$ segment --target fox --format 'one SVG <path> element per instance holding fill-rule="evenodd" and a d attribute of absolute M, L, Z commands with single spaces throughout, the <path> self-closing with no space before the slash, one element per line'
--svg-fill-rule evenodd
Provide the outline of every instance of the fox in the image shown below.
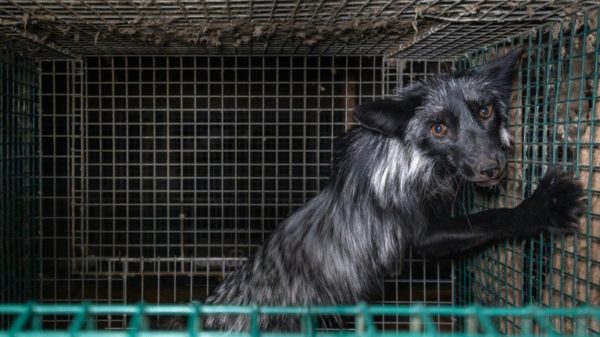
<path fill-rule="evenodd" d="M 410 247 L 425 257 L 436 258 L 461 254 L 492 243 L 508 239 L 525 239 L 542 232 L 568 234 L 577 232 L 577 220 L 584 210 L 582 186 L 573 178 L 556 167 L 549 168 L 533 193 L 516 207 L 492 209 L 473 214 L 452 217 L 453 203 L 460 184 L 474 184 L 487 189 L 498 185 L 506 175 L 508 156 L 512 143 L 507 124 L 510 96 L 518 62 L 523 50 L 518 48 L 483 65 L 448 75 L 430 77 L 401 89 L 394 96 L 356 106 L 353 116 L 359 124 L 336 140 L 330 180 L 321 192 L 281 222 L 260 248 L 240 268 L 229 274 L 206 300 L 205 304 L 251 305 L 340 305 L 367 301 L 380 291 L 381 279 L 396 266 Z M 247 330 L 249 323 L 247 315 L 203 315 L 203 329 L 237 332 Z M 301 328 L 297 317 L 280 315 L 262 315 L 259 321 L 260 330 L 293 331 Z M 321 322 L 328 326 L 340 325 L 340 318 Z"/>

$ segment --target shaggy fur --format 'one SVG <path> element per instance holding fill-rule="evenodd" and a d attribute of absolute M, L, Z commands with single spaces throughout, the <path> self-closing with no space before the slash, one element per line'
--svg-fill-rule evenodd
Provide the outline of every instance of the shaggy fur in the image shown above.
<path fill-rule="evenodd" d="M 207 304 L 260 305 L 350 304 L 368 299 L 380 291 L 381 278 L 401 259 L 406 248 L 412 245 L 424 255 L 437 256 L 460 253 L 483 244 L 507 238 L 524 238 L 544 230 L 559 233 L 572 232 L 575 218 L 581 211 L 581 187 L 571 179 L 557 171 L 548 172 L 537 192 L 515 209 L 496 209 L 464 217 L 449 218 L 450 206 L 456 192 L 457 178 L 488 187 L 498 183 L 504 174 L 506 163 L 505 149 L 511 144 L 505 124 L 514 66 L 522 52 L 516 49 L 506 56 L 474 70 L 421 82 L 399 92 L 396 97 L 359 106 L 354 117 L 362 124 L 337 139 L 331 181 L 319 194 L 281 223 L 260 249 L 241 268 L 229 275 L 207 300 Z M 242 331 L 248 329 L 247 315 L 214 315 L 203 318 L 205 328 L 232 331 Z M 297 330 L 301 325 L 296 318 L 285 316 L 265 316 L 260 319 L 261 330 Z M 431 129 L 440 123 L 447 127 L 447 132 L 441 138 L 434 135 Z M 480 118 L 481 107 L 490 107 L 494 112 L 491 118 Z"/>

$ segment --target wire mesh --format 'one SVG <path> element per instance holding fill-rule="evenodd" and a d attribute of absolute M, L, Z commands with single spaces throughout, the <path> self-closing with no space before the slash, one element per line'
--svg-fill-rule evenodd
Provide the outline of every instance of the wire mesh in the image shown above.
<path fill-rule="evenodd" d="M 600 158 L 597 125 L 599 111 L 598 70 L 600 48 L 598 42 L 598 12 L 594 11 L 571 21 L 549 26 L 514 39 L 511 44 L 525 46 L 527 50 L 521 65 L 515 91 L 512 97 L 509 124 L 515 140 L 513 156 L 509 164 L 509 179 L 496 197 L 475 196 L 472 200 L 473 210 L 504 206 L 512 207 L 531 194 L 544 171 L 552 165 L 559 165 L 579 178 L 587 192 L 587 213 L 579 223 L 579 234 L 570 237 L 554 236 L 545 233 L 525 242 L 508 242 L 465 260 L 458 268 L 457 295 L 460 303 L 480 302 L 487 305 L 518 306 L 533 304 L 549 307 L 576 306 L 586 304 L 598 304 L 600 299 L 600 235 L 598 223 L 599 207 L 598 165 Z M 463 67 L 479 63 L 508 48 L 507 43 L 474 54 L 462 63 Z M 574 322 L 569 319 L 551 321 L 561 331 L 572 331 Z M 507 320 L 503 322 L 505 332 L 517 329 L 524 323 L 519 320 Z M 600 327 L 596 324 L 590 327 L 590 333 L 599 333 Z"/>
<path fill-rule="evenodd" d="M 353 125 L 351 112 L 356 104 L 378 98 L 413 80 L 449 70 L 451 63 L 385 61 L 380 57 L 262 56 L 258 57 L 117 56 L 87 58 L 82 61 L 42 61 L 43 214 L 41 299 L 46 302 L 77 302 L 83 300 L 105 303 L 131 303 L 141 300 L 154 303 L 187 302 L 204 299 L 228 272 L 239 266 L 263 241 L 280 221 L 315 195 L 328 180 L 334 138 Z M 447 260 L 437 264 L 409 254 L 403 269 L 386 277 L 380 302 L 400 304 L 413 303 L 450 304 L 452 300 L 451 264 Z M 381 322 L 390 330 L 408 326 L 406 319 L 383 317 Z M 106 317 L 107 327 L 123 327 L 123 317 Z M 444 320 L 445 329 L 450 331 L 453 322 Z"/>
<path fill-rule="evenodd" d="M 36 268 L 34 257 L 34 249 L 38 217 L 37 190 L 39 186 L 37 179 L 39 163 L 38 156 L 38 70 L 35 62 L 0 47 L 0 302 L 23 301 L 34 297 L 34 287 Z M 0 327 L 6 324 L 6 317 L 0 315 Z"/>
<path fill-rule="evenodd" d="M 265 0 L 198 1 L 192 0 L 123 1 L 115 0 L 71 1 L 48 0 L 13 0 L 0 3 L 0 42 L 41 58 L 70 57 L 104 55 L 183 55 L 269 55 L 276 54 L 331 55 L 395 55 L 415 59 L 446 59 L 473 52 L 482 46 L 502 41 L 508 35 L 514 36 L 549 21 L 557 21 L 597 5 L 597 1 L 543 0 L 515 1 L 489 0 L 435 0 L 427 1 L 401 0 L 330 0 L 308 1 L 286 0 L 281 1 Z"/>
<path fill-rule="evenodd" d="M 81 102 L 81 87 L 74 86 L 74 77 L 79 75 L 77 61 L 41 62 L 40 89 L 41 110 L 40 127 L 41 151 L 41 193 L 40 197 L 41 209 L 41 217 L 39 233 L 40 269 L 38 280 L 38 298 L 44 298 L 50 294 L 61 294 L 83 299 L 83 295 L 76 291 L 77 287 L 72 287 L 70 268 L 71 263 L 72 231 L 72 214 L 74 210 L 71 202 L 73 194 L 72 187 L 73 158 L 75 142 L 73 128 L 77 119 L 81 119 L 80 115 L 75 115 L 75 102 Z"/>

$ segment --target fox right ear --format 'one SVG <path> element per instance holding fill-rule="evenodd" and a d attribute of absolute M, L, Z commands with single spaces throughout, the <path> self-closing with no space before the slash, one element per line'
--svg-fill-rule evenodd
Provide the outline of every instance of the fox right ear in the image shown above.
<path fill-rule="evenodd" d="M 516 70 L 520 59 L 524 52 L 523 47 L 518 47 L 510 50 L 504 55 L 478 67 L 476 71 L 484 76 L 492 82 L 505 96 L 509 97 L 512 88 L 513 80 L 516 74 Z"/>
<path fill-rule="evenodd" d="M 354 111 L 354 118 L 363 126 L 367 128 L 389 136 L 403 136 L 403 133 L 409 121 L 414 115 L 417 108 L 423 104 L 425 90 L 416 84 L 415 86 L 407 88 L 399 93 L 397 97 L 370 102 L 357 106 Z"/>

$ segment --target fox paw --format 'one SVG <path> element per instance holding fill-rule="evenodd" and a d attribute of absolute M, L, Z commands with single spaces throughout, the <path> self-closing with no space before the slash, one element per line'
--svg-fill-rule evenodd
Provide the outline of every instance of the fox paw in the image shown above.
<path fill-rule="evenodd" d="M 563 172 L 557 168 L 553 168 L 548 170 L 540 182 L 537 189 L 527 201 L 528 206 L 531 207 L 530 211 L 535 212 L 531 215 L 538 217 L 543 222 L 539 223 L 542 229 L 554 233 L 576 233 L 578 229 L 577 223 L 578 219 L 585 211 L 584 194 L 583 189 L 579 182 L 572 178 L 570 174 Z"/>

